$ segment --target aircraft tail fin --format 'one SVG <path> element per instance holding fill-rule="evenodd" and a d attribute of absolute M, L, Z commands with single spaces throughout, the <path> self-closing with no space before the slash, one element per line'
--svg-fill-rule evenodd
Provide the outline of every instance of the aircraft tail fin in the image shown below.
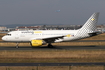
<path fill-rule="evenodd" d="M 98 20 L 99 15 L 99 11 L 98 13 L 93 13 L 93 14 L 82 27 L 80 30 L 84 30 L 85 31 L 86 30 L 95 31 Z"/>

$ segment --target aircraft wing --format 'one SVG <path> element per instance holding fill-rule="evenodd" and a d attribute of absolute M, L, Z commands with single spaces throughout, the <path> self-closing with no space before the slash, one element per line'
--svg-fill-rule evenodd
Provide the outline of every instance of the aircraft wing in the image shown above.
<path fill-rule="evenodd" d="M 55 41 L 55 39 L 57 39 L 61 38 L 61 39 L 66 36 L 51 36 L 53 37 L 49 37 L 43 38 L 41 39 L 49 43 L 50 42 L 51 43 Z"/>
<path fill-rule="evenodd" d="M 65 36 L 51 36 L 53 37 L 48 37 L 42 38 L 43 40 L 50 39 L 54 39 L 63 38 Z"/>
<path fill-rule="evenodd" d="M 63 39 L 61 38 L 68 36 L 66 35 L 67 36 L 61 35 L 59 36 L 50 36 L 48 37 L 36 38 L 39 39 L 46 41 L 47 43 L 51 43 L 55 41 L 55 39 L 60 39 L 58 38 Z"/>

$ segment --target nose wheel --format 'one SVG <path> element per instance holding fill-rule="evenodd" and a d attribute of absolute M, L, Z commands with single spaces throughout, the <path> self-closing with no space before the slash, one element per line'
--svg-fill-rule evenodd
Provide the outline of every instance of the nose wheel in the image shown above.
<path fill-rule="evenodd" d="M 17 48 L 19 48 L 18 43 L 17 41 L 16 49 Z"/>

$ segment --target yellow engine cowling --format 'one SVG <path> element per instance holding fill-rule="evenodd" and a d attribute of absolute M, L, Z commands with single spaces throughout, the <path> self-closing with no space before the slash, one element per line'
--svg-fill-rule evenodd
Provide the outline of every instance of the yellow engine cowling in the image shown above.
<path fill-rule="evenodd" d="M 38 47 L 43 45 L 44 43 L 45 45 L 45 41 L 41 40 L 32 40 L 31 42 L 31 46 L 34 47 Z"/>

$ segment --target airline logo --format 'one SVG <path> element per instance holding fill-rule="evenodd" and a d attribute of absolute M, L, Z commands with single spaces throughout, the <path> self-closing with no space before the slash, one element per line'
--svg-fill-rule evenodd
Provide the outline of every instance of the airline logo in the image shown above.
<path fill-rule="evenodd" d="M 71 37 L 74 37 L 74 35 L 71 35 Z"/>
<path fill-rule="evenodd" d="M 42 31 L 34 31 L 34 33 L 42 33 Z"/>
<path fill-rule="evenodd" d="M 93 21 L 95 19 L 92 18 L 91 20 Z"/>
<path fill-rule="evenodd" d="M 72 33 L 71 35 L 69 34 L 67 35 L 68 39 L 70 37 L 74 37 L 74 35 Z"/>
<path fill-rule="evenodd" d="M 70 34 L 68 34 L 67 36 L 69 39 L 70 35 Z"/>
<path fill-rule="evenodd" d="M 28 33 L 32 33 L 33 34 L 35 32 L 27 31 L 22 31 L 24 32 L 20 32 L 25 34 Z"/>

